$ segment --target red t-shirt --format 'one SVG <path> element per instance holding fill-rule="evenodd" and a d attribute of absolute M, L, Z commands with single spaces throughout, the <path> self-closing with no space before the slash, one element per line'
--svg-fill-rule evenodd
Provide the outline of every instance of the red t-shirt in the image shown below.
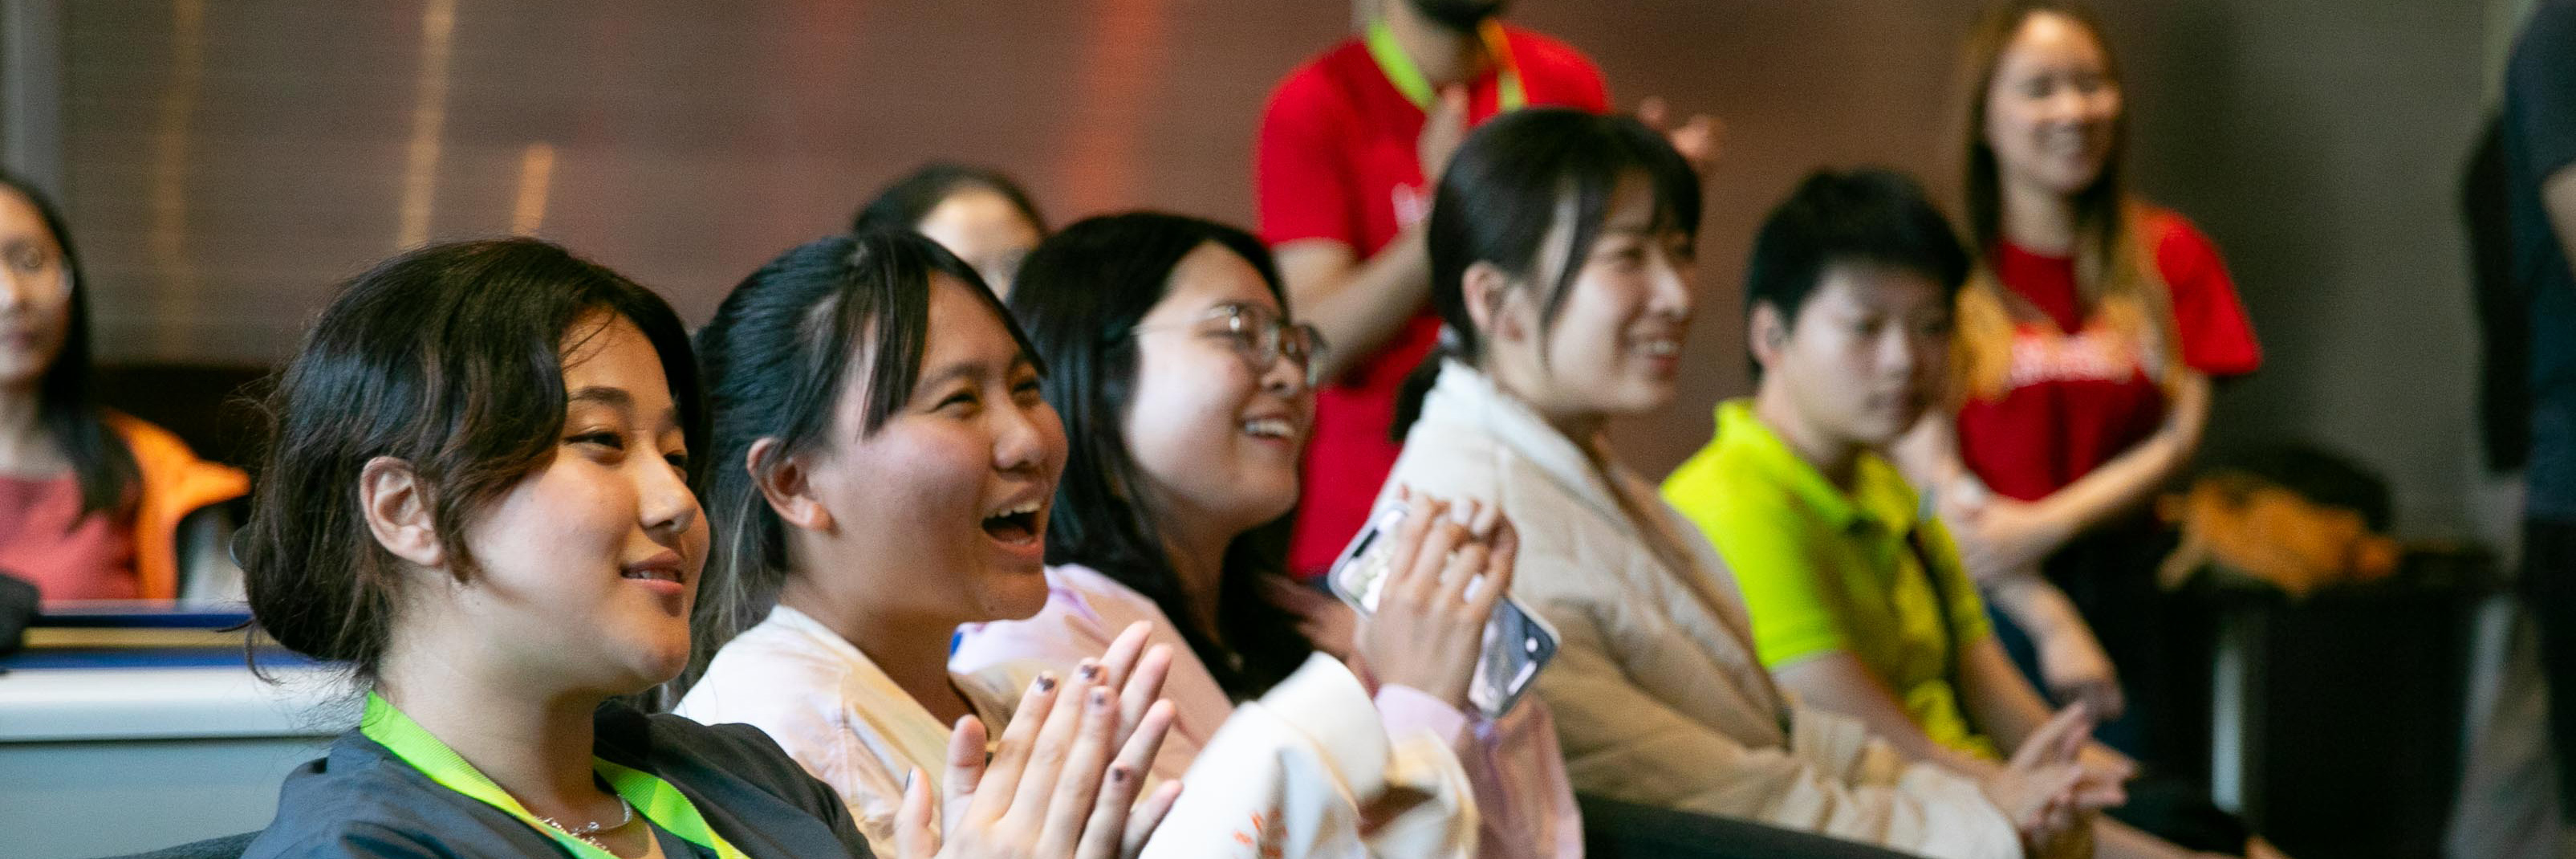
<path fill-rule="evenodd" d="M 134 567 L 134 547 L 130 530 L 106 515 L 81 515 L 81 491 L 76 476 L 68 474 L 51 478 L 0 477 L 0 570 L 32 581 L 43 600 L 136 599 L 140 588 Z"/>
<path fill-rule="evenodd" d="M 1421 173 L 1416 145 L 1426 116 L 1385 78 L 1361 40 L 1352 38 L 1310 61 L 1283 80 L 1265 110 L 1256 144 L 1254 162 L 1261 237 L 1273 247 L 1298 240 L 1329 239 L 1346 244 L 1363 259 L 1374 255 L 1429 211 L 1430 188 Z M 1389 342 L 1319 389 L 1316 425 L 1308 448 L 1291 568 L 1304 576 L 1320 573 L 1358 530 L 1400 448 L 1389 439 L 1397 389 L 1436 343 L 1439 320 L 1425 305 Z M 1607 111 L 1609 101 L 1597 67 L 1572 47 L 1546 36 L 1506 26 L 1505 34 L 1529 104 Z M 1490 71 L 1469 84 L 1469 121 L 1481 122 L 1497 112 L 1499 79 Z"/>
<path fill-rule="evenodd" d="M 2080 303 L 2072 258 L 2040 255 L 2003 241 L 1991 251 L 1991 264 L 2000 283 L 2048 317 L 2018 324 L 2010 355 L 2010 382 L 2002 397 L 1973 399 L 1963 407 L 1957 424 L 1965 465 L 1999 495 L 2022 500 L 2038 500 L 2070 484 L 2155 432 L 2163 419 L 2165 401 L 2142 356 L 2146 345 L 2133 342 L 2097 318 L 2087 318 Z M 2178 213 L 2151 209 L 2139 227 L 2154 249 L 2155 263 L 2168 287 L 2183 364 L 2213 378 L 2245 374 L 2261 366 L 2261 352 L 2223 261 L 2211 241 Z"/>

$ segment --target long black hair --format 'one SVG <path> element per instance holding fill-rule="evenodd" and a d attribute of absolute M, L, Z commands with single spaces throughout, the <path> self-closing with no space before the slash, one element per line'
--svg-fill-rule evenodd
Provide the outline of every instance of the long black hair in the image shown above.
<path fill-rule="evenodd" d="M 785 524 L 768 505 L 745 461 L 751 448 L 763 438 L 777 439 L 782 448 L 772 465 L 825 442 L 848 374 L 866 372 L 865 405 L 856 436 L 872 435 L 913 395 L 929 338 L 933 275 L 956 278 L 1000 321 L 1043 376 L 1046 367 L 1008 312 L 971 267 L 934 242 L 906 228 L 824 237 L 786 251 L 737 284 L 695 340 L 714 419 L 707 455 L 697 458 L 693 483 L 700 489 L 714 539 L 693 624 L 694 659 L 674 692 L 682 692 L 724 642 L 762 618 L 789 572 Z"/>
<path fill-rule="evenodd" d="M 1662 135 L 1632 117 L 1600 115 L 1566 108 L 1538 108 L 1513 112 L 1485 123 L 1465 140 L 1437 185 L 1426 235 L 1431 277 L 1430 301 L 1444 323 L 1443 342 L 1406 381 L 1399 395 L 1392 436 L 1399 444 L 1416 419 L 1444 358 L 1481 363 L 1485 343 L 1466 307 L 1462 282 L 1468 268 L 1482 261 L 1539 287 L 1539 337 L 1547 337 L 1608 215 L 1619 181 L 1636 173 L 1648 178 L 1655 201 L 1654 227 L 1696 237 L 1701 211 L 1699 176 Z M 1572 201 L 1571 239 L 1561 272 L 1537 272 L 1540 248 L 1558 224 L 1559 207 Z"/>
<path fill-rule="evenodd" d="M 122 518 L 136 498 L 140 470 L 129 447 L 104 423 L 104 413 L 91 396 L 93 366 L 85 283 L 71 236 L 57 206 L 28 180 L 0 169 L 0 186 L 18 195 L 37 211 L 55 246 L 45 251 L 59 255 L 61 274 L 67 281 L 67 323 L 60 349 L 40 377 L 38 387 L 38 424 L 71 465 L 81 496 L 80 520 L 97 513 Z"/>
<path fill-rule="evenodd" d="M 1140 365 L 1132 329 L 1165 297 L 1171 273 L 1186 255 L 1210 243 L 1243 257 L 1285 309 L 1288 301 L 1271 256 L 1257 238 L 1237 228 L 1184 215 L 1140 212 L 1085 219 L 1046 240 L 1027 258 L 1008 303 L 1052 369 L 1041 388 L 1065 423 L 1070 451 L 1046 537 L 1048 563 L 1086 565 L 1133 588 L 1157 603 L 1231 698 L 1254 699 L 1294 671 L 1314 650 L 1289 613 L 1262 596 L 1262 577 L 1285 573 L 1290 515 L 1236 537 L 1226 549 L 1215 618 L 1200 618 L 1171 563 L 1156 512 L 1143 505 L 1134 489 L 1147 480 L 1129 451 L 1122 426 Z M 1224 630 L 1229 650 L 1202 633 L 1205 621 Z"/>
<path fill-rule="evenodd" d="M 402 583 L 401 563 L 370 534 L 355 490 L 367 462 L 381 456 L 407 461 L 426 488 L 436 535 L 459 582 L 479 573 L 463 539 L 466 525 L 556 452 L 567 413 L 562 361 L 578 347 L 584 321 L 604 311 L 639 328 L 660 359 L 692 457 L 704 448 L 705 413 L 684 325 L 663 298 L 620 275 L 544 241 L 522 238 L 433 245 L 388 260 L 349 281 L 319 317 L 267 403 L 276 425 L 254 488 L 253 514 L 235 541 L 257 625 L 294 652 L 348 666 L 360 679 L 372 679 L 387 646 Z"/>

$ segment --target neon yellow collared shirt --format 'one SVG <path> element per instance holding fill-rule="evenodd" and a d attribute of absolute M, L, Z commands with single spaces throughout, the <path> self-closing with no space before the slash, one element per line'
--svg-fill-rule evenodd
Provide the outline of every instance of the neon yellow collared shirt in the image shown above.
<path fill-rule="evenodd" d="M 1758 655 L 1766 667 L 1775 669 L 1826 653 L 1849 652 L 1897 692 L 1908 715 L 1937 743 L 1991 759 L 1997 753 L 1989 740 L 1973 731 L 1950 680 L 1951 647 L 1940 614 L 1943 594 L 1961 648 L 1992 634 L 1982 602 L 1959 560 L 1955 544 L 1937 519 L 1918 519 L 1919 497 L 1890 462 L 1865 452 L 1856 465 L 1853 490 L 1845 494 L 1793 451 L 1753 414 L 1749 399 L 1719 404 L 1716 437 L 1671 474 L 1660 488 L 1664 497 L 1702 529 L 1734 573 L 1751 617 Z M 1925 570 L 1908 540 L 1917 536 L 1935 569 Z M 1938 590 L 1928 576 L 1942 576 Z"/>

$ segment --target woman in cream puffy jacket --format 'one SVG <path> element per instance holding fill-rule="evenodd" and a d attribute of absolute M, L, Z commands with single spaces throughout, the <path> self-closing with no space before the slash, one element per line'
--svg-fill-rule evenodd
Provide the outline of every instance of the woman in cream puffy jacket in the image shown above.
<path fill-rule="evenodd" d="M 1445 319 L 1444 341 L 1398 408 L 1397 427 L 1408 439 L 1381 499 L 1404 489 L 1496 505 L 1520 528 L 1520 555 L 1513 593 L 1558 629 L 1561 649 L 1537 679 L 1539 693 L 1553 710 L 1571 781 L 1583 793 L 1843 837 L 1936 857 L 2016 857 L 2028 846 L 2057 845 L 2073 814 L 2071 761 L 2029 762 L 1985 784 L 1902 758 L 1851 720 L 1799 708 L 1782 694 L 1757 660 L 1736 584 L 1703 538 L 1607 449 L 1609 418 L 1645 414 L 1668 405 L 1693 302 L 1690 255 L 1699 202 L 1697 179 L 1660 138 L 1634 120 L 1532 109 L 1495 120 L 1470 137 L 1439 184 L 1429 230 L 1433 302 Z"/>

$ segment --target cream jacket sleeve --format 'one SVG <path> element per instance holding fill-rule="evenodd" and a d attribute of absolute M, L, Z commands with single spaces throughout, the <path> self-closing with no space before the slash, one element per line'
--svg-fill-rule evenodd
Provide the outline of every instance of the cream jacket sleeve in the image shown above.
<path fill-rule="evenodd" d="M 1552 612 L 1548 615 L 1562 636 L 1557 657 L 1539 676 L 1540 690 L 1555 710 L 1576 782 L 1620 800 L 1748 820 L 1871 843 L 1942 859 L 2013 859 L 2022 855 L 2016 831 L 1971 781 L 1927 766 L 1905 766 L 1855 722 L 1804 709 L 1791 716 L 1788 747 L 1750 747 L 1728 734 L 1678 713 L 1634 684 L 1609 649 L 1599 625 L 1582 613 Z"/>
<path fill-rule="evenodd" d="M 1281 856 L 1465 859 L 1475 853 L 1478 819 L 1469 784 L 1454 754 L 1438 739 L 1425 734 L 1389 738 L 1359 680 L 1338 662 L 1320 653 L 1261 699 L 1241 705 L 1189 767 L 1178 802 L 1141 853 L 1141 859 L 1258 859 Z M 1361 810 L 1386 799 L 1410 798 L 1410 808 L 1381 825 L 1364 827 Z"/>

